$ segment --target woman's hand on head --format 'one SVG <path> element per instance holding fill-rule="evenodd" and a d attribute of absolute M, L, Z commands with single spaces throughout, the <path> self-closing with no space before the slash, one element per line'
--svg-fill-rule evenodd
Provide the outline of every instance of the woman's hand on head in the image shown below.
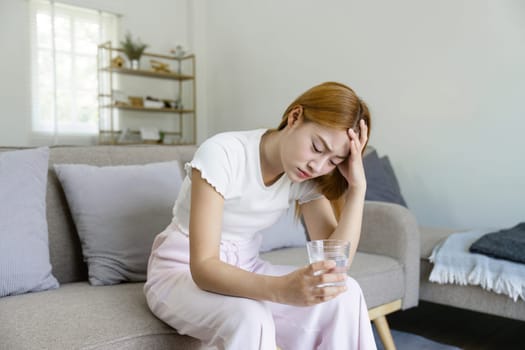
<path fill-rule="evenodd" d="M 345 160 L 338 165 L 338 169 L 345 178 L 347 180 L 349 189 L 359 189 L 365 191 L 366 189 L 366 181 L 363 163 L 362 154 L 368 139 L 368 128 L 365 121 L 361 118 L 359 126 L 360 132 L 358 135 L 353 129 L 348 129 L 347 133 L 350 141 L 350 154 Z"/>
<path fill-rule="evenodd" d="M 335 265 L 335 261 L 319 261 L 297 270 L 289 274 L 282 276 L 283 282 L 278 293 L 278 302 L 285 304 L 300 306 L 310 306 L 330 300 L 336 297 L 340 294 L 346 291 L 346 284 L 341 286 L 318 286 L 327 283 L 341 282 L 346 280 L 346 273 L 334 272 Z"/>

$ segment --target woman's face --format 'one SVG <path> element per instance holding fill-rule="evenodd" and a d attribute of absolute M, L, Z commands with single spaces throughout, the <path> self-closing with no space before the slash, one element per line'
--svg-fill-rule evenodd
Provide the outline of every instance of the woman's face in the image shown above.
<path fill-rule="evenodd" d="M 305 122 L 301 115 L 301 117 L 291 121 L 286 128 L 281 150 L 281 157 L 283 169 L 293 182 L 300 182 L 327 174 L 336 168 L 338 164 L 346 160 L 350 147 L 350 141 L 349 137 L 345 131 L 322 126 L 313 122 Z"/>

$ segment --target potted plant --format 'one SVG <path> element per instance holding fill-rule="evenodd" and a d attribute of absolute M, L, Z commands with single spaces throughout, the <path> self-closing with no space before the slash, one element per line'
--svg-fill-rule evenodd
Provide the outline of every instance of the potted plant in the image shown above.
<path fill-rule="evenodd" d="M 124 52 L 128 58 L 131 64 L 131 69 L 139 69 L 139 61 L 144 51 L 148 46 L 147 44 L 143 44 L 140 40 L 134 41 L 130 33 L 128 32 L 125 37 L 125 40 L 121 41 L 121 47 Z"/>

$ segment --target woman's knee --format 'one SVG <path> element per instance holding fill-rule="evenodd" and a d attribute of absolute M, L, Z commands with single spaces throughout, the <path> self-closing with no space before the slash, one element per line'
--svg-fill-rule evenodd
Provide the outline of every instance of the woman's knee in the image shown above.
<path fill-rule="evenodd" d="M 357 281 L 353 278 L 349 276 L 348 276 L 346 281 L 347 291 L 355 294 L 362 294 L 362 291 L 360 286 Z"/>

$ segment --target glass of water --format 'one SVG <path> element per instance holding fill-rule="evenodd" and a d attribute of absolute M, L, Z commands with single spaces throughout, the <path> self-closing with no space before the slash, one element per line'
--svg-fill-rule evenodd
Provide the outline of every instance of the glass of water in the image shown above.
<path fill-rule="evenodd" d="M 350 242 L 342 240 L 336 240 L 329 239 L 325 240 L 313 240 L 307 242 L 307 248 L 309 260 L 310 263 L 327 260 L 334 260 L 336 264 L 333 272 L 342 273 L 346 273 L 348 267 L 348 263 L 350 251 Z M 335 283 L 328 283 L 320 286 L 340 285 L 344 285 L 346 282 L 337 282 Z M 317 273 L 324 273 L 321 271 Z"/>

